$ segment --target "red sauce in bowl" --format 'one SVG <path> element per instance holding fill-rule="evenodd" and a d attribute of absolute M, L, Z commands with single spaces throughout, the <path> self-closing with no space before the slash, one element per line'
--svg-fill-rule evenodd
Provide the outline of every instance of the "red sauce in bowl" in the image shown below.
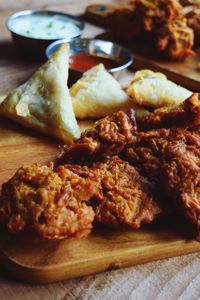
<path fill-rule="evenodd" d="M 110 69 L 114 68 L 119 67 L 119 63 L 116 61 L 106 57 L 97 56 L 89 54 L 83 53 L 78 53 L 71 56 L 69 64 L 70 64 L 70 68 L 77 71 L 81 71 L 83 72 L 88 70 L 96 65 L 100 63 L 103 63 L 106 69 Z"/>

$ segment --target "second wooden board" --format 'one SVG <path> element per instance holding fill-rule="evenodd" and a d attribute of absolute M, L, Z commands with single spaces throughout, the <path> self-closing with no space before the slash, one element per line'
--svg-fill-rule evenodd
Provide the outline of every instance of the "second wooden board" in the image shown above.
<path fill-rule="evenodd" d="M 144 69 L 151 69 L 155 71 L 160 71 L 167 75 L 169 79 L 191 90 L 196 92 L 200 92 L 200 71 L 197 66 L 200 61 L 200 49 L 195 49 L 195 54 L 189 57 L 183 61 L 175 61 L 159 58 L 155 55 L 154 51 L 150 48 L 148 41 L 143 42 L 139 41 L 135 41 L 124 44 L 125 46 L 133 51 L 134 57 L 133 67 L 135 70 Z M 86 15 L 88 19 L 97 24 L 101 26 L 105 27 L 107 22 L 107 15 L 112 9 L 112 5 L 105 4 L 100 4 L 92 5 L 88 6 L 86 10 Z M 101 34 L 100 38 L 112 40 L 112 35 L 106 32 L 105 34 Z"/>

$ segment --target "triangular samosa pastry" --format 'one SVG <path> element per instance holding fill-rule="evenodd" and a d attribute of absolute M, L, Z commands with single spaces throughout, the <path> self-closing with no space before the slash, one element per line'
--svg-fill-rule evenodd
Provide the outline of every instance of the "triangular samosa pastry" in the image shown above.
<path fill-rule="evenodd" d="M 70 89 L 70 93 L 72 100 L 74 110 L 76 117 L 80 119 L 91 118 L 96 118 L 103 117 L 107 115 L 118 111 L 119 110 L 126 110 L 131 107 L 132 104 L 130 100 L 128 95 L 124 92 L 119 83 L 114 79 L 112 75 L 108 73 L 103 64 L 98 64 L 83 74 L 83 75 Z"/>
<path fill-rule="evenodd" d="M 127 94 L 133 99 L 133 103 L 146 107 L 150 107 L 155 109 L 167 106 L 177 106 L 181 104 L 185 100 L 192 95 L 192 92 L 182 87 L 167 79 L 167 77 L 163 74 L 158 72 L 154 72 L 150 70 L 144 70 L 136 71 L 132 82 L 127 90 Z"/>
<path fill-rule="evenodd" d="M 72 104 L 67 85 L 68 75 L 69 47 L 66 43 L 60 47 L 44 65 L 39 68 L 27 82 L 13 90 L 1 104 L 0 107 L 0 114 L 16 121 L 26 126 L 57 137 L 68 143 L 72 142 L 74 138 L 78 138 L 80 136 L 80 132 L 78 126 L 73 110 Z"/>

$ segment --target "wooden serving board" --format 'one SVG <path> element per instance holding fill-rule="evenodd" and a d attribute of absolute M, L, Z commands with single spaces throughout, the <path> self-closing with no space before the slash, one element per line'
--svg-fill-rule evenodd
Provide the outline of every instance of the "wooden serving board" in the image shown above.
<path fill-rule="evenodd" d="M 134 61 L 132 66 L 134 70 L 145 69 L 153 69 L 151 70 L 162 72 L 167 75 L 167 77 L 178 84 L 182 85 L 187 88 L 191 90 L 196 92 L 200 92 L 200 71 L 197 66 L 200 61 L 200 48 L 195 49 L 195 55 L 190 57 L 183 61 L 172 61 L 157 57 L 154 52 L 149 46 L 148 41 L 146 43 L 139 41 L 135 41 L 129 43 L 123 44 L 133 52 L 134 56 Z M 113 9 L 113 5 L 105 3 L 100 4 L 89 5 L 86 9 L 86 18 L 90 21 L 102 27 L 106 27 L 107 21 L 107 14 Z M 102 34 L 98 37 L 109 40 L 113 40 L 112 36 L 107 32 L 104 34 Z"/>
<path fill-rule="evenodd" d="M 17 279 L 28 282 L 41 283 L 52 282 L 72 278 L 104 271 L 152 261 L 158 259 L 180 255 L 197 251 L 200 251 L 200 243 L 192 239 L 185 229 L 174 221 L 168 219 L 163 221 L 157 221 L 154 225 L 147 226 L 140 230 L 135 231 L 127 230 L 115 231 L 102 228 L 97 229 L 88 237 L 80 240 L 74 239 L 67 239 L 59 241 L 48 241 L 28 236 L 18 235 L 14 236 L 4 232 L 0 232 L 0 263 L 10 275 Z M 36 162 L 45 163 L 53 159 L 58 155 L 59 151 L 58 147 L 59 141 L 53 139 L 24 128 L 9 120 L 4 119 L 0 119 L 0 184 L 8 180 L 21 165 Z M 88 127 L 89 123 L 83 123 L 82 128 Z"/>

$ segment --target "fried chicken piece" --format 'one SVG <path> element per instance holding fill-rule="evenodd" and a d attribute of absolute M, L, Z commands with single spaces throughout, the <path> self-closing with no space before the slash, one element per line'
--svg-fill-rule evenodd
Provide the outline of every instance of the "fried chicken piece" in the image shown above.
<path fill-rule="evenodd" d="M 194 31 L 195 43 L 198 44 L 200 43 L 200 1 L 194 6 L 186 7 L 184 8 L 185 18 L 186 16 L 188 26 Z"/>
<path fill-rule="evenodd" d="M 192 55 L 195 53 L 191 50 L 194 44 L 194 33 L 192 29 L 188 26 L 187 21 L 185 18 L 180 18 L 169 22 L 164 23 L 161 27 L 157 29 L 156 37 L 157 43 L 157 49 L 165 56 L 174 59 L 178 59 L 180 60 L 185 58 L 187 56 Z"/>
<path fill-rule="evenodd" d="M 67 165 L 66 167 L 73 171 L 75 173 L 84 178 L 89 178 L 95 181 L 97 186 L 98 186 L 100 182 L 101 187 L 100 192 L 93 196 L 90 201 L 90 205 L 94 208 L 95 214 L 95 221 L 111 227 L 127 226 L 135 229 L 139 228 L 143 224 L 151 223 L 155 218 L 164 213 L 163 209 L 157 200 L 153 193 L 152 186 L 149 181 L 140 175 L 135 168 L 128 163 L 116 156 L 101 162 L 93 163 L 89 168 L 85 167 L 81 167 L 78 165 Z"/>
<path fill-rule="evenodd" d="M 162 167 L 162 172 L 163 184 L 168 195 L 169 201 L 174 201 L 175 207 L 176 205 L 176 210 L 184 216 L 186 220 L 190 222 L 196 226 L 198 238 L 200 241 L 200 136 L 194 132 L 185 131 L 183 136 L 178 137 L 174 140 L 170 141 L 165 148 L 164 157 L 164 163 Z"/>
<path fill-rule="evenodd" d="M 194 34 L 192 29 L 187 25 L 187 20 L 184 16 L 182 7 L 178 1 L 174 0 L 159 0 L 149 1 L 147 0 L 139 1 L 138 7 L 143 5 L 144 15 L 145 28 L 149 31 L 153 31 L 156 39 L 156 47 L 159 52 L 163 55 L 172 59 L 183 59 L 187 56 L 195 53 L 191 50 L 194 44 Z"/>
<path fill-rule="evenodd" d="M 180 127 L 181 128 L 190 128 L 195 126 L 200 125 L 200 93 L 194 93 L 179 106 L 171 107 L 167 107 L 155 110 L 154 112 L 148 115 L 139 121 L 138 127 L 140 131 L 145 131 L 153 129 L 162 128 Z"/>
<path fill-rule="evenodd" d="M 194 43 L 194 36 L 193 31 L 187 24 L 187 20 L 184 18 L 183 9 L 178 0 L 130 0 L 126 6 L 115 7 L 116 9 L 111 10 L 108 15 L 109 25 L 115 38 L 130 41 L 137 37 L 143 37 L 145 42 L 149 35 L 154 45 L 154 39 L 157 41 L 155 45 L 159 53 L 173 59 L 183 59 L 188 55 L 193 54 L 192 48 Z"/>
<path fill-rule="evenodd" d="M 159 25 L 163 23 L 167 23 L 172 21 L 178 18 L 182 17 L 182 8 L 178 0 L 130 0 L 129 5 L 132 5 L 135 14 L 139 14 L 143 21 L 144 30 L 149 31 L 156 30 L 158 26 Z"/>
<path fill-rule="evenodd" d="M 129 40 L 134 38 L 146 32 L 151 32 L 156 29 L 158 24 L 165 22 L 170 22 L 170 21 L 180 17 L 182 14 L 181 7 L 178 1 L 174 0 L 151 0 L 153 1 L 145 0 L 131 0 L 126 3 L 122 5 L 117 6 L 111 10 L 108 14 L 109 25 L 114 35 L 117 39 L 124 40 Z"/>
<path fill-rule="evenodd" d="M 147 132 L 146 133 L 142 132 L 138 134 L 136 141 L 123 152 L 123 158 L 129 161 L 131 165 L 132 165 L 138 169 L 140 174 L 147 177 L 155 185 L 155 192 L 161 201 L 162 205 L 166 204 L 165 208 L 173 211 L 176 210 L 179 214 L 184 216 L 186 220 L 195 225 L 197 229 L 199 237 L 200 237 L 200 169 L 200 130 L 198 126 L 189 131 L 181 129 L 160 129 Z"/>
<path fill-rule="evenodd" d="M 64 146 L 62 155 L 59 159 L 58 163 L 81 163 L 89 161 L 95 161 L 100 160 L 104 157 L 108 156 L 112 156 L 121 152 L 128 142 L 132 142 L 134 138 L 136 130 L 136 123 L 135 119 L 134 110 L 131 110 L 126 113 L 121 111 L 110 116 L 104 118 L 96 122 L 94 127 L 90 130 L 83 133 L 80 139 L 78 139 L 71 147 Z"/>
<path fill-rule="evenodd" d="M 174 138 L 176 134 L 177 130 L 163 129 L 155 130 L 145 132 L 139 132 L 136 137 L 133 143 L 129 144 L 120 154 L 120 157 L 125 160 L 129 161 L 130 164 L 137 168 L 142 176 L 147 177 L 150 181 L 150 182 L 154 184 L 156 189 L 160 190 L 160 177 L 162 158 L 164 148 L 168 141 Z"/>
<path fill-rule="evenodd" d="M 35 164 L 29 167 L 21 167 L 16 173 L 8 182 L 3 184 L 2 189 L 2 194 L 0 200 L 0 220 L 2 224 L 6 226 L 9 231 L 15 233 L 28 230 L 33 232 L 41 237 L 49 239 L 60 239 L 72 236 L 80 237 L 85 236 L 89 233 L 92 227 L 92 223 L 94 218 L 94 213 L 92 207 L 86 205 L 85 203 L 93 194 L 96 190 L 96 188 L 89 179 L 83 179 L 71 171 L 61 166 L 54 173 L 53 168 L 53 163 L 49 166 L 41 166 Z"/>

